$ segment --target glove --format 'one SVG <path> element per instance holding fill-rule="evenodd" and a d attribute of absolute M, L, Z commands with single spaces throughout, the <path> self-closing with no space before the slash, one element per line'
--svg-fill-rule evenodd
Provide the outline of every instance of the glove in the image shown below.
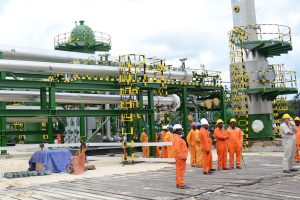
<path fill-rule="evenodd" d="M 186 161 L 187 159 L 187 157 L 184 157 L 181 159 Z"/>

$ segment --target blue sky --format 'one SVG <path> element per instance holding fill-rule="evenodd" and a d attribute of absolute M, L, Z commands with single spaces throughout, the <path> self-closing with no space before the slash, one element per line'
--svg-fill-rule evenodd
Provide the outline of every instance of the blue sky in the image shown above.
<path fill-rule="evenodd" d="M 0 20 L 2 28 L 0 35 L 0 44 L 40 48 L 53 49 L 53 39 L 55 35 L 65 32 L 69 32 L 75 26 L 74 22 L 83 19 L 92 29 L 109 33 L 112 37 L 112 47 L 111 54 L 117 56 L 121 54 L 134 53 L 144 54 L 150 57 L 156 56 L 165 58 L 168 64 L 180 66 L 179 58 L 188 57 L 187 66 L 194 67 L 204 64 L 210 69 L 222 71 L 222 77 L 224 81 L 229 81 L 229 52 L 227 32 L 232 28 L 231 5 L 230 0 L 121 0 L 42 0 L 28 0 L 24 1 L 14 0 L 0 0 Z M 300 64 L 300 0 L 256 0 L 257 23 L 271 23 L 289 25 L 292 29 L 294 50 L 288 54 L 271 60 L 270 63 L 286 63 L 286 69 L 297 70 L 300 79 L 300 68 L 296 65 Z"/>

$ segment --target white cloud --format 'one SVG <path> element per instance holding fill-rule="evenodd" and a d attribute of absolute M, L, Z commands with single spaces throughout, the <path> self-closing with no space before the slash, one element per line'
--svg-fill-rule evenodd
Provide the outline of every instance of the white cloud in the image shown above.
<path fill-rule="evenodd" d="M 150 57 L 154 56 L 166 58 L 168 63 L 180 66 L 178 59 L 184 57 L 188 58 L 187 66 L 197 66 L 204 64 L 214 70 L 219 70 L 223 72 L 223 80 L 229 80 L 229 53 L 227 33 L 231 28 L 232 22 L 230 1 L 226 0 L 129 0 L 45 0 L 28 0 L 24 1 L 14 0 L 9 0 L 1 10 L 0 19 L 2 28 L 0 34 L 0 44 L 5 44 L 39 48 L 53 49 L 53 37 L 58 34 L 71 31 L 74 26 L 74 21 L 84 19 L 93 30 L 106 32 L 112 35 L 112 47 L 111 54 L 116 56 L 127 53 L 139 53 Z M 292 27 L 294 35 L 300 35 L 300 15 L 299 11 L 300 7 L 298 0 L 268 0 L 260 1 L 256 0 L 257 19 L 258 23 L 279 23 L 288 25 Z M 274 59 L 274 61 L 287 64 L 296 68 L 300 60 L 299 56 L 300 50 L 299 37 L 295 36 L 294 41 L 294 51 L 288 55 Z"/>

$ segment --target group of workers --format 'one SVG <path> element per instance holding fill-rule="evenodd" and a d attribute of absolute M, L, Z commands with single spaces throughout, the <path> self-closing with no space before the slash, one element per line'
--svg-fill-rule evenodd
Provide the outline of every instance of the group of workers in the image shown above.
<path fill-rule="evenodd" d="M 172 142 L 173 146 L 163 146 L 160 153 L 160 148 L 156 146 L 157 157 L 170 158 L 175 158 L 176 164 L 176 187 L 183 189 L 189 188 L 184 181 L 184 175 L 186 167 L 186 162 L 188 155 L 188 149 L 190 152 L 190 161 L 191 167 L 203 168 L 203 175 L 211 175 L 214 171 L 212 161 L 212 139 L 209 130 L 209 122 L 204 118 L 197 122 L 191 122 L 191 129 L 186 138 L 189 149 L 184 139 L 183 127 L 179 124 L 163 126 L 161 137 L 161 142 Z M 243 140 L 243 131 L 237 127 L 237 123 L 236 119 L 232 118 L 227 129 L 225 130 L 223 120 L 219 119 L 217 120 L 213 135 L 216 141 L 216 149 L 218 157 L 218 171 L 234 169 L 234 164 L 237 169 L 241 169 L 242 150 Z M 299 153 L 300 147 L 300 118 L 296 117 L 293 121 L 289 114 L 284 114 L 282 123 L 280 126 L 280 131 L 282 135 L 284 152 L 283 159 L 283 173 L 291 173 L 298 170 L 293 167 L 294 162 L 300 162 L 300 157 Z M 148 137 L 145 130 L 140 137 L 141 142 L 148 142 Z M 144 146 L 143 149 L 143 157 L 149 157 L 149 147 Z M 227 156 L 229 152 L 229 169 L 227 166 Z M 156 134 L 156 142 L 158 142 L 158 134 Z"/>
<path fill-rule="evenodd" d="M 243 133 L 241 129 L 237 127 L 237 122 L 234 118 L 230 120 L 229 128 L 226 131 L 224 127 L 224 123 L 222 119 L 217 120 L 213 135 L 216 140 L 216 146 L 218 158 L 218 170 L 230 170 L 227 166 L 227 157 L 228 151 L 230 158 L 230 168 L 234 169 L 234 163 L 237 169 L 241 169 L 241 158 L 243 139 Z M 192 167 L 203 168 L 203 175 L 210 175 L 217 170 L 213 168 L 212 159 L 212 139 L 209 130 L 209 122 L 204 118 L 197 122 L 192 122 L 191 129 L 186 137 L 190 153 L 190 163 Z M 173 125 L 163 126 L 161 137 L 161 142 L 172 142 L 173 146 L 163 146 L 161 154 L 158 145 L 156 148 L 157 157 L 170 158 L 175 158 L 176 162 L 176 187 L 184 189 L 189 187 L 184 184 L 184 174 L 186 166 L 186 161 L 188 154 L 188 149 L 185 141 L 182 136 L 184 136 L 182 126 L 178 124 Z M 145 130 L 140 137 L 141 142 L 148 142 L 148 137 Z M 143 149 L 143 157 L 149 157 L 149 147 L 144 146 Z M 236 162 L 233 161 L 236 156 Z M 156 140 L 158 137 L 156 134 Z"/>
<path fill-rule="evenodd" d="M 283 117 L 283 121 L 281 125 L 280 126 L 280 131 L 282 135 L 282 141 L 284 153 L 283 158 L 283 172 L 286 173 L 291 173 L 299 170 L 294 168 L 294 161 L 299 163 L 300 159 L 299 153 L 300 145 L 300 118 L 298 117 L 294 118 L 294 121 L 289 114 L 284 114 Z"/>

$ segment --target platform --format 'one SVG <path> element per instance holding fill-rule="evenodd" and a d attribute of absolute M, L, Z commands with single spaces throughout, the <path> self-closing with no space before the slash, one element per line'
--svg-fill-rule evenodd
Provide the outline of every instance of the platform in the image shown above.
<path fill-rule="evenodd" d="M 237 169 L 226 171 L 217 172 L 211 176 L 202 175 L 202 169 L 192 168 L 188 167 L 186 174 L 186 183 L 192 188 L 187 190 L 177 189 L 175 186 L 174 165 L 155 171 L 106 176 L 102 177 L 82 178 L 70 181 L 61 181 L 54 183 L 35 185 L 17 186 L 0 190 L 0 199 L 40 199 L 47 200 L 53 199 L 58 200 L 73 199 L 75 200 L 88 199 L 164 199 L 168 200 L 175 199 L 274 199 L 300 199 L 300 172 L 289 174 L 283 174 L 281 165 L 282 159 L 280 153 L 248 153 L 244 155 L 246 166 L 243 164 L 243 169 L 239 170 Z"/>

